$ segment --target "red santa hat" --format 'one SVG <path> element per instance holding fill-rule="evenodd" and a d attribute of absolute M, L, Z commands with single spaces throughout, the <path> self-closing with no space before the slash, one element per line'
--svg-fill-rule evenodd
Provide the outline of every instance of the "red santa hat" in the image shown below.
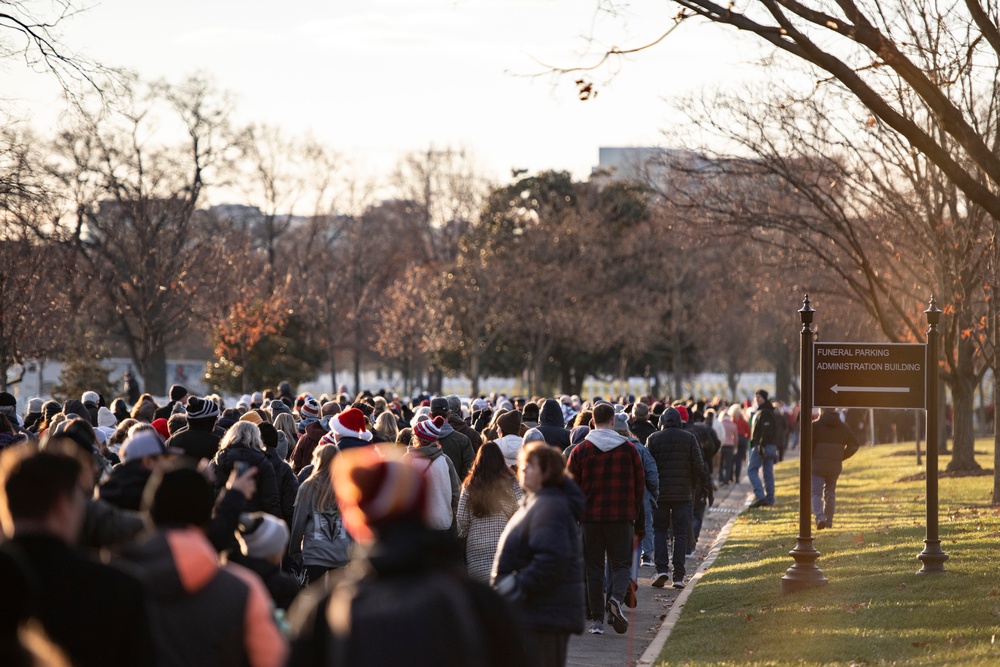
<path fill-rule="evenodd" d="M 330 430 L 342 437 L 354 437 L 366 441 L 371 441 L 372 437 L 371 432 L 367 430 L 366 423 L 366 418 L 363 412 L 356 408 L 351 408 L 330 418 Z"/>

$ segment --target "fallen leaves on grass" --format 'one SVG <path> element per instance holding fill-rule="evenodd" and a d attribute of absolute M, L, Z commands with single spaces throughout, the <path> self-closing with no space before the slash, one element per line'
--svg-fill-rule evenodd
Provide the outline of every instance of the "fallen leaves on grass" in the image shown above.
<path fill-rule="evenodd" d="M 863 543 L 865 540 L 865 536 L 864 532 L 861 532 L 855 537 L 854 542 L 855 545 L 859 545 Z"/>

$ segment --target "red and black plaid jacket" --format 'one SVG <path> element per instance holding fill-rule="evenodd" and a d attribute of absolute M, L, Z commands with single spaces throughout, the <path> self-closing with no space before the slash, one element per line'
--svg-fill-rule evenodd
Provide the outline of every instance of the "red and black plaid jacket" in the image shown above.
<path fill-rule="evenodd" d="M 567 463 L 567 468 L 581 488 L 586 498 L 585 509 L 581 520 L 585 522 L 605 522 L 634 521 L 641 514 L 645 479 L 640 455 L 628 440 L 607 452 L 602 452 L 590 440 L 586 440 L 572 450 Z"/>

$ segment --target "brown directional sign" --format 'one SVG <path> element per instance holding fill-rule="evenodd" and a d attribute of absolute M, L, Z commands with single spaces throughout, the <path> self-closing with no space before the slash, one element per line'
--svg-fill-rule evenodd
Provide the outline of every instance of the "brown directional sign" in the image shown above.
<path fill-rule="evenodd" d="M 814 343 L 814 407 L 837 407 L 925 409 L 926 346 L 919 344 L 837 343 L 818 343 Z"/>

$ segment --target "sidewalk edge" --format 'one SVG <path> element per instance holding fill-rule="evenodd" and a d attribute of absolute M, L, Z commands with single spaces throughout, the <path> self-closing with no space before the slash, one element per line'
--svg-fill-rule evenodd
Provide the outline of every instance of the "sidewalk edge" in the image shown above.
<path fill-rule="evenodd" d="M 703 574 L 715 561 L 722 547 L 725 543 L 737 519 L 748 506 L 754 492 L 750 491 L 740 504 L 739 509 L 723 527 L 713 543 L 709 553 L 696 572 L 691 578 L 686 587 L 675 600 L 655 637 L 640 657 L 636 663 L 636 667 L 652 666 L 656 661 L 679 618 L 688 597 Z"/>

